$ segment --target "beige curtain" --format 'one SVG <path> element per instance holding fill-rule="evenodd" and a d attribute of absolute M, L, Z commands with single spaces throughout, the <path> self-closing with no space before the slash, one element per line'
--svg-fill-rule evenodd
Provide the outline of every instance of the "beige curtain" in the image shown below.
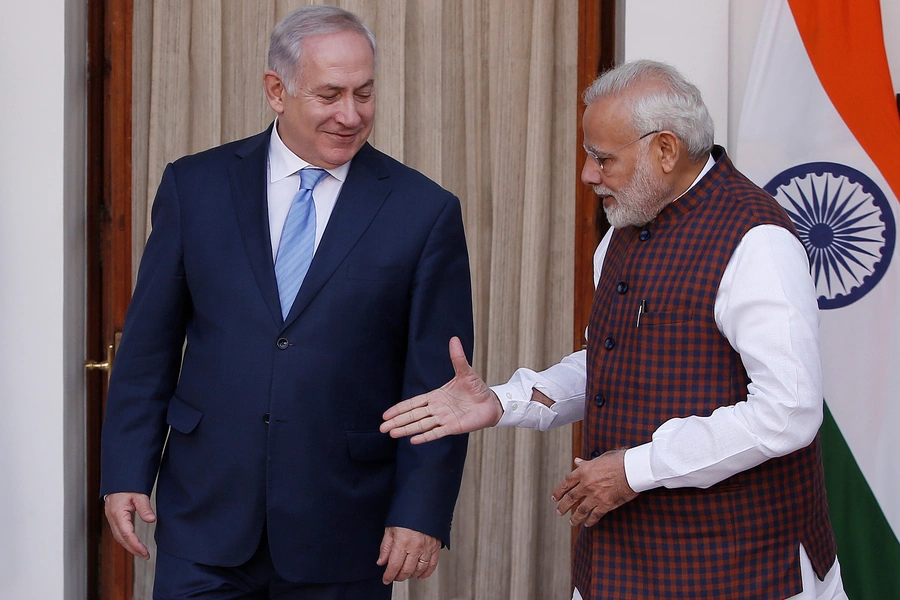
<path fill-rule="evenodd" d="M 378 115 L 371 141 L 375 146 L 428 175 L 461 197 L 472 265 L 476 326 L 475 366 L 489 384 L 504 382 L 519 365 L 544 369 L 572 348 L 575 152 L 577 117 L 577 0 L 343 0 L 336 4 L 358 13 L 374 32 L 379 46 L 377 81 Z M 146 237 L 148 208 L 165 164 L 179 156 L 262 131 L 272 118 L 261 89 L 269 30 L 290 10 L 313 2 L 278 0 L 135 0 L 134 55 L 134 220 L 136 261 Z M 549 494 L 570 467 L 571 430 L 567 427 L 546 433 L 501 428 L 472 435 L 450 551 L 444 550 L 439 568 L 430 580 L 395 585 L 394 598 L 416 600 L 543 600 L 570 597 L 570 527 L 557 515 Z M 135 600 L 150 598 L 152 565 L 138 560 Z"/>

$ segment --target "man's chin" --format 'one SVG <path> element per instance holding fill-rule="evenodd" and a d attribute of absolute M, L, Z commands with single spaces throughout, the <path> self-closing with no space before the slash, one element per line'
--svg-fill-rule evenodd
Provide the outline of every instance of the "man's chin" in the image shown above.
<path fill-rule="evenodd" d="M 357 141 L 352 144 L 331 146 L 327 151 L 322 153 L 323 158 L 328 161 L 330 168 L 342 165 L 350 161 L 364 144 Z"/>

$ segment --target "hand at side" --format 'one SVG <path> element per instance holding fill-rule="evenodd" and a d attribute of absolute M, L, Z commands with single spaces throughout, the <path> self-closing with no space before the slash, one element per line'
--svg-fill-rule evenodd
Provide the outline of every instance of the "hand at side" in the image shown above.
<path fill-rule="evenodd" d="M 401 527 L 386 527 L 377 564 L 386 567 L 382 582 L 386 585 L 394 581 L 403 581 L 413 576 L 421 580 L 430 576 L 437 567 L 440 555 L 441 542 L 436 538 L 420 532 Z"/>
<path fill-rule="evenodd" d="M 454 336 L 449 343 L 450 357 L 456 374 L 453 379 L 440 388 L 399 403 L 387 410 L 383 415 L 385 421 L 379 429 L 384 433 L 388 433 L 395 438 L 413 435 L 411 442 L 415 444 L 431 441 L 450 435 L 470 432 L 496 425 L 503 413 L 499 400 L 468 363 L 460 341 Z"/>
<path fill-rule="evenodd" d="M 149 560 L 150 556 L 148 550 L 135 533 L 133 518 L 135 511 L 144 522 L 154 522 L 157 518 L 151 507 L 149 497 L 144 494 L 128 492 L 111 493 L 106 497 L 105 506 L 105 514 L 109 522 L 113 536 L 124 548 L 134 555 Z"/>

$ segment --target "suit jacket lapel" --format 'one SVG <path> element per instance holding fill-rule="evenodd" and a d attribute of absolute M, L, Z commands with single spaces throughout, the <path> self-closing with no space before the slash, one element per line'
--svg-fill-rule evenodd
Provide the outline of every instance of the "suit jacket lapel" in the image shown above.
<path fill-rule="evenodd" d="M 251 138 L 235 152 L 240 159 L 235 161 L 229 169 L 229 175 L 234 206 L 244 245 L 250 264 L 266 305 L 279 326 L 282 322 L 282 317 L 273 260 L 269 228 L 266 194 L 267 187 L 266 182 L 268 145 L 272 127 L 270 126 L 265 132 Z"/>
<path fill-rule="evenodd" d="M 331 277 L 364 233 L 382 206 L 390 191 L 389 174 L 379 153 L 367 143 L 355 156 L 330 218 L 306 276 L 285 322 L 286 327 L 304 310 L 322 287 Z"/>

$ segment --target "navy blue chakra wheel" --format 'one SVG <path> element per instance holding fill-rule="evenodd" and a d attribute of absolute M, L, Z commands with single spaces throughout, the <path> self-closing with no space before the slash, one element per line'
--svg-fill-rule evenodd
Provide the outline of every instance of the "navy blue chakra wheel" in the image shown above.
<path fill-rule="evenodd" d="M 876 286 L 886 272 L 894 251 L 896 234 L 895 220 L 889 201 L 879 187 L 863 173 L 845 165 L 828 162 L 815 162 L 795 166 L 775 176 L 764 188 L 787 210 L 808 253 L 811 272 L 815 280 L 819 309 L 832 309 L 844 307 L 860 299 Z"/>

